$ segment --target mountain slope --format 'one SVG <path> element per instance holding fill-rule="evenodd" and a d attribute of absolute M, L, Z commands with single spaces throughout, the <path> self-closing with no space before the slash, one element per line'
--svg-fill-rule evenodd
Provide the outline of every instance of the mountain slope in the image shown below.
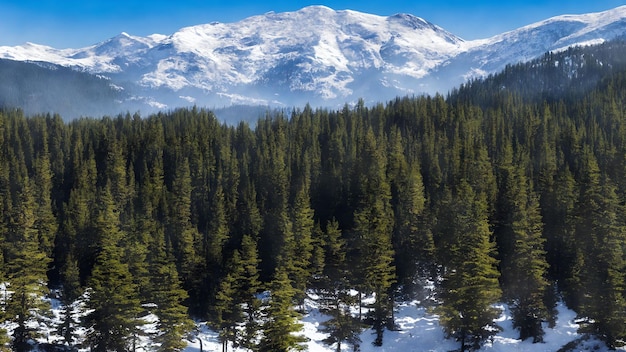
<path fill-rule="evenodd" d="M 117 86 L 107 79 L 85 73 L 72 70 L 68 68 L 46 63 L 29 63 L 0 59 L 0 108 L 22 108 L 27 115 L 49 112 L 58 113 L 63 117 L 74 118 L 87 115 L 96 116 L 106 114 L 119 113 L 127 95 L 121 87 Z"/>
<path fill-rule="evenodd" d="M 483 76 L 501 71 L 508 64 L 514 64 L 531 60 L 551 51 L 561 51 L 573 46 L 599 44 L 612 39 L 624 37 L 626 30 L 626 5 L 617 8 L 602 12 L 579 15 L 565 15 L 555 17 L 486 39 L 473 41 L 466 51 L 443 63 L 437 70 L 436 76 L 441 80 L 462 83 L 468 79 Z"/>
<path fill-rule="evenodd" d="M 600 43 L 622 36 L 626 28 L 626 6 L 599 13 L 559 16 L 486 39 L 466 41 L 423 19 L 405 13 L 386 17 L 346 10 L 336 11 L 324 6 L 310 6 L 294 12 L 272 13 L 251 17 L 235 23 L 212 23 L 184 28 L 171 35 L 133 36 L 125 33 L 89 47 L 76 49 L 58 49 L 30 43 L 14 47 L 0 47 L 0 58 L 23 61 L 44 61 L 108 77 L 117 85 L 136 84 L 142 88 L 139 94 L 159 107 L 174 107 L 183 105 L 220 106 L 232 104 L 279 105 L 299 105 L 309 102 L 313 105 L 333 106 L 363 98 L 367 101 L 378 101 L 399 95 L 444 92 L 469 79 L 500 71 L 506 64 L 526 61 L 542 55 L 547 51 L 562 50 L 573 45 Z"/>
<path fill-rule="evenodd" d="M 603 87 L 614 78 L 624 75 L 626 71 L 626 39 L 615 39 L 598 45 L 570 47 L 566 50 L 547 53 L 538 58 L 526 62 L 513 65 L 508 65 L 501 71 L 478 80 L 473 80 L 452 90 L 450 96 L 451 102 L 476 105 L 484 108 L 497 106 L 499 101 L 505 101 L 507 96 L 513 94 L 528 102 L 537 104 L 562 100 L 566 103 L 574 103 L 585 97 L 591 90 Z"/>

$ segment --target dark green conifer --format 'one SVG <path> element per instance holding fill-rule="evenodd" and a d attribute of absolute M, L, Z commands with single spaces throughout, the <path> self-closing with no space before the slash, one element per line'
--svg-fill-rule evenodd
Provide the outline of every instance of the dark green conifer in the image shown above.
<path fill-rule="evenodd" d="M 235 251 L 229 264 L 227 267 L 228 273 L 219 285 L 215 300 L 215 305 L 214 309 L 216 313 L 215 320 L 216 327 L 219 332 L 219 339 L 222 344 L 222 352 L 228 351 L 228 343 L 235 345 L 239 339 L 237 328 L 239 324 L 244 322 L 243 302 L 241 302 L 242 294 L 242 287 L 245 269 L 242 265 L 242 261 L 239 254 L 239 251 Z"/>
<path fill-rule="evenodd" d="M 515 195 L 511 226 L 512 235 L 514 243 L 512 252 L 507 260 L 510 265 L 503 266 L 503 270 L 509 270 L 506 274 L 510 278 L 509 286 L 505 288 L 505 295 L 513 300 L 512 313 L 513 311 L 514 326 L 520 329 L 520 339 L 533 338 L 533 342 L 543 342 L 543 333 L 542 322 L 548 320 L 551 311 L 550 307 L 546 307 L 546 295 L 550 286 L 547 280 L 547 271 L 548 265 L 545 258 L 544 244 L 545 240 L 542 236 L 542 224 L 538 201 L 528 184 L 520 169 L 517 181 L 519 187 L 519 193 Z"/>
<path fill-rule="evenodd" d="M 152 277 L 152 297 L 156 306 L 154 313 L 158 316 L 159 320 L 157 326 L 160 334 L 154 339 L 160 345 L 158 351 L 182 351 L 186 346 L 184 338 L 192 329 L 194 325 L 193 321 L 189 318 L 188 309 L 183 304 L 184 300 L 188 297 L 187 292 L 181 288 L 181 285 L 173 258 L 169 258 L 169 260 L 163 260 L 156 263 Z"/>
<path fill-rule="evenodd" d="M 383 342 L 383 332 L 386 327 L 393 327 L 393 316 L 394 302 L 390 290 L 395 281 L 394 253 L 392 245 L 393 211 L 390 202 L 391 198 L 390 187 L 385 174 L 385 160 L 378 147 L 372 130 L 370 129 L 365 136 L 365 140 L 360 154 L 357 181 L 360 192 L 358 204 L 354 214 L 354 230 L 359 250 L 359 271 L 356 275 L 361 275 L 362 289 L 367 293 L 371 292 L 376 296 L 372 314 L 373 324 L 377 336 L 374 342 L 375 346 L 381 346 Z"/>
<path fill-rule="evenodd" d="M 622 245 L 626 240 L 626 228 L 619 216 L 624 210 L 617 197 L 615 187 L 608 177 L 601 175 L 595 158 L 589 149 L 584 149 L 581 160 L 583 171 L 580 188 L 580 195 L 576 207 L 575 231 L 578 253 L 578 258 L 575 280 L 579 297 L 578 313 L 585 321 L 582 325 L 582 330 L 593 333 L 605 341 L 610 348 L 620 347 L 626 338 L 626 317 L 625 280 L 622 271 L 626 265 L 624 249 Z"/>
<path fill-rule="evenodd" d="M 287 352 L 297 350 L 306 350 L 302 343 L 307 341 L 302 335 L 295 335 L 302 329 L 302 324 L 298 323 L 300 314 L 294 310 L 293 301 L 296 291 L 293 287 L 286 268 L 279 266 L 276 271 L 275 277 L 272 281 L 270 287 L 270 296 L 266 312 L 265 322 L 262 327 L 263 331 L 263 337 L 258 348 L 260 352 Z"/>
<path fill-rule="evenodd" d="M 346 261 L 346 242 L 342 237 L 337 221 L 332 221 L 327 224 L 325 235 L 325 263 L 323 271 L 316 283 L 320 311 L 331 317 L 323 324 L 321 331 L 329 335 L 324 341 L 327 345 L 336 345 L 336 351 L 340 352 L 343 343 L 351 344 L 356 350 L 361 341 L 359 336 L 363 327 L 359 319 L 352 316 L 351 309 L 357 302 L 356 297 L 351 294 L 351 287 L 348 278 L 349 274 L 348 265 Z"/>
<path fill-rule="evenodd" d="M 138 291 L 127 265 L 122 262 L 120 250 L 118 246 L 124 235 L 119 226 L 119 216 L 114 207 L 114 202 L 109 191 L 105 188 L 99 192 L 98 201 L 99 207 L 95 209 L 93 230 L 98 240 L 97 247 L 97 257 L 90 277 L 88 281 L 89 295 L 87 306 L 91 311 L 85 319 L 84 323 L 90 330 L 87 336 L 88 343 L 94 351 L 130 351 L 137 337 L 138 327 L 143 322 L 138 318 L 141 309 Z"/>
<path fill-rule="evenodd" d="M 259 323 L 261 315 L 261 299 L 257 297 L 261 290 L 261 283 L 259 279 L 259 259 L 256 241 L 249 235 L 244 235 L 241 245 L 241 266 L 243 270 L 241 281 L 239 282 L 240 288 L 239 296 L 241 296 L 240 301 L 243 306 L 244 322 L 244 328 L 240 339 L 239 344 L 245 348 L 252 349 L 258 344 L 258 337 L 260 328 Z"/>
<path fill-rule="evenodd" d="M 303 306 L 307 288 L 312 276 L 311 258 L 313 254 L 313 242 L 312 238 L 314 229 L 313 210 L 310 206 L 308 181 L 304 181 L 300 189 L 297 191 L 292 209 L 291 219 L 293 238 L 286 242 L 285 255 L 290 257 L 289 272 L 290 278 L 296 291 L 295 299 L 297 304 Z"/>
<path fill-rule="evenodd" d="M 446 246 L 452 253 L 451 259 L 443 269 L 443 281 L 441 285 L 440 296 L 442 303 L 436 310 L 440 315 L 440 322 L 448 336 L 452 337 L 461 342 L 461 351 L 478 348 L 482 342 L 497 331 L 494 321 L 501 312 L 492 306 L 502 297 L 498 282 L 499 274 L 496 267 L 497 262 L 493 255 L 495 251 L 495 245 L 491 240 L 491 233 L 487 219 L 487 208 L 484 196 L 480 194 L 476 194 L 467 183 L 462 181 L 453 204 L 454 211 L 450 216 L 450 229 L 455 232 L 448 237 L 450 242 Z"/>
<path fill-rule="evenodd" d="M 50 260 L 46 254 L 41 250 L 35 214 L 36 206 L 29 179 L 21 180 L 23 186 L 15 196 L 6 235 L 7 241 L 5 251 L 7 264 L 6 268 L 7 278 L 12 292 L 5 307 L 6 314 L 18 325 L 14 330 L 12 343 L 14 351 L 30 351 L 29 341 L 35 336 L 36 331 L 28 327 L 29 323 L 43 317 L 50 308 L 48 303 L 42 299 L 48 291 L 46 274 Z"/>

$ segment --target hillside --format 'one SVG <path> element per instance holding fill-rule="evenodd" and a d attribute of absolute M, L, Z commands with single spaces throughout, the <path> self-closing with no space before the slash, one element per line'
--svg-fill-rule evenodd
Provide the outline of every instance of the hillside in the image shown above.
<path fill-rule="evenodd" d="M 524 63 L 507 65 L 503 71 L 492 74 L 484 78 L 472 80 L 451 91 L 451 97 L 453 101 L 462 100 L 482 106 L 492 105 L 503 95 L 514 93 L 530 102 L 555 101 L 563 100 L 572 104 L 600 85 L 604 85 L 626 70 L 626 42 L 622 40 L 614 40 L 605 43 L 596 45 L 571 47 L 563 51 L 547 53 L 541 57 Z"/>
<path fill-rule="evenodd" d="M 101 116 L 107 114 L 119 113 L 122 106 L 121 102 L 125 99 L 126 93 L 107 79 L 89 74 L 76 71 L 65 67 L 47 63 L 29 63 L 0 59 L 0 107 L 23 109 L 26 114 L 56 113 L 69 118 L 76 118 L 82 116 Z"/>

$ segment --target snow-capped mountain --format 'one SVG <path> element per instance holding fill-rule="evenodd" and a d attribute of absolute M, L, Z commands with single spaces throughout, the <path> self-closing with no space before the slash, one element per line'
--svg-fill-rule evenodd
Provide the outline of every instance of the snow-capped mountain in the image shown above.
<path fill-rule="evenodd" d="M 398 95 L 443 92 L 470 78 L 498 71 L 507 64 L 529 60 L 551 50 L 559 50 L 572 45 L 598 43 L 621 36 L 626 30 L 626 6 L 599 13 L 559 16 L 486 39 L 466 41 L 423 19 L 405 13 L 386 17 L 346 10 L 336 11 L 324 6 L 310 6 L 295 12 L 272 13 L 251 17 L 235 23 L 212 23 L 184 28 L 169 36 L 156 34 L 148 37 L 138 37 L 124 33 L 93 46 L 77 49 L 58 49 L 30 43 L 14 47 L 0 47 L 0 58 L 16 60 L 49 62 L 108 77 L 119 86 L 134 84 L 133 92 L 151 101 L 160 101 L 159 106 L 188 105 L 192 103 L 211 106 L 238 103 L 295 105 L 310 102 L 314 105 L 336 105 L 362 98 L 368 101 L 378 101 Z"/>
<path fill-rule="evenodd" d="M 467 50 L 447 61 L 437 69 L 437 74 L 458 84 L 470 78 L 474 78 L 501 71 L 508 64 L 513 64 L 532 60 L 550 51 L 560 51 L 572 46 L 599 44 L 609 40 L 626 36 L 626 5 L 614 9 L 602 12 L 579 15 L 564 15 L 555 17 L 486 39 L 472 41 L 467 45 Z"/>

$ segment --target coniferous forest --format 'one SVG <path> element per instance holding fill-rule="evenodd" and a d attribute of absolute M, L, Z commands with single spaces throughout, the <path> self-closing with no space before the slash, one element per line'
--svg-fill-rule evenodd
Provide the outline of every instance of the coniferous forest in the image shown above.
<path fill-rule="evenodd" d="M 94 351 L 131 351 L 146 309 L 160 318 L 154 338 L 161 351 L 180 351 L 197 318 L 208 321 L 226 347 L 231 341 L 252 351 L 291 351 L 300 347 L 298 319 L 306 298 L 313 293 L 329 319 L 323 327 L 331 346 L 359 345 L 358 334 L 364 329 L 373 329 L 377 346 L 386 344 L 384 330 L 394 329 L 394 304 L 421 296 L 434 286 L 432 307 L 449 337 L 458 340 L 462 351 L 474 349 L 496 332 L 497 302 L 509 303 L 520 338 L 542 342 L 544 322 L 554 324 L 556 302 L 562 300 L 578 314 L 583 329 L 616 348 L 626 341 L 626 73 L 614 60 L 610 70 L 598 63 L 625 57 L 623 43 L 588 49 L 576 48 L 557 56 L 550 54 L 530 64 L 511 66 L 501 74 L 463 85 L 446 96 L 405 97 L 367 107 L 363 102 L 336 110 L 306 107 L 269 113 L 255 123 L 221 124 L 210 111 L 193 107 L 145 116 L 134 114 L 64 121 L 59 115 L 24 116 L 21 110 L 5 109 L 0 114 L 0 257 L 3 292 L 2 320 L 11 320 L 16 328 L 1 340 L 15 351 L 29 350 L 33 323 L 47 308 L 43 296 L 56 289 L 68 313 L 59 329 L 69 345 L 89 346 Z M 573 61 L 597 76 L 593 86 L 570 75 Z M 537 74 L 561 86 L 557 94 L 542 94 Z M 72 303 L 84 296 L 86 316 L 78 322 L 72 317 Z M 565 57 L 571 58 L 570 66 L 558 72 Z M 77 338 L 77 329 L 87 331 L 83 341 Z M 531 75 L 525 86 L 518 77 Z"/>

